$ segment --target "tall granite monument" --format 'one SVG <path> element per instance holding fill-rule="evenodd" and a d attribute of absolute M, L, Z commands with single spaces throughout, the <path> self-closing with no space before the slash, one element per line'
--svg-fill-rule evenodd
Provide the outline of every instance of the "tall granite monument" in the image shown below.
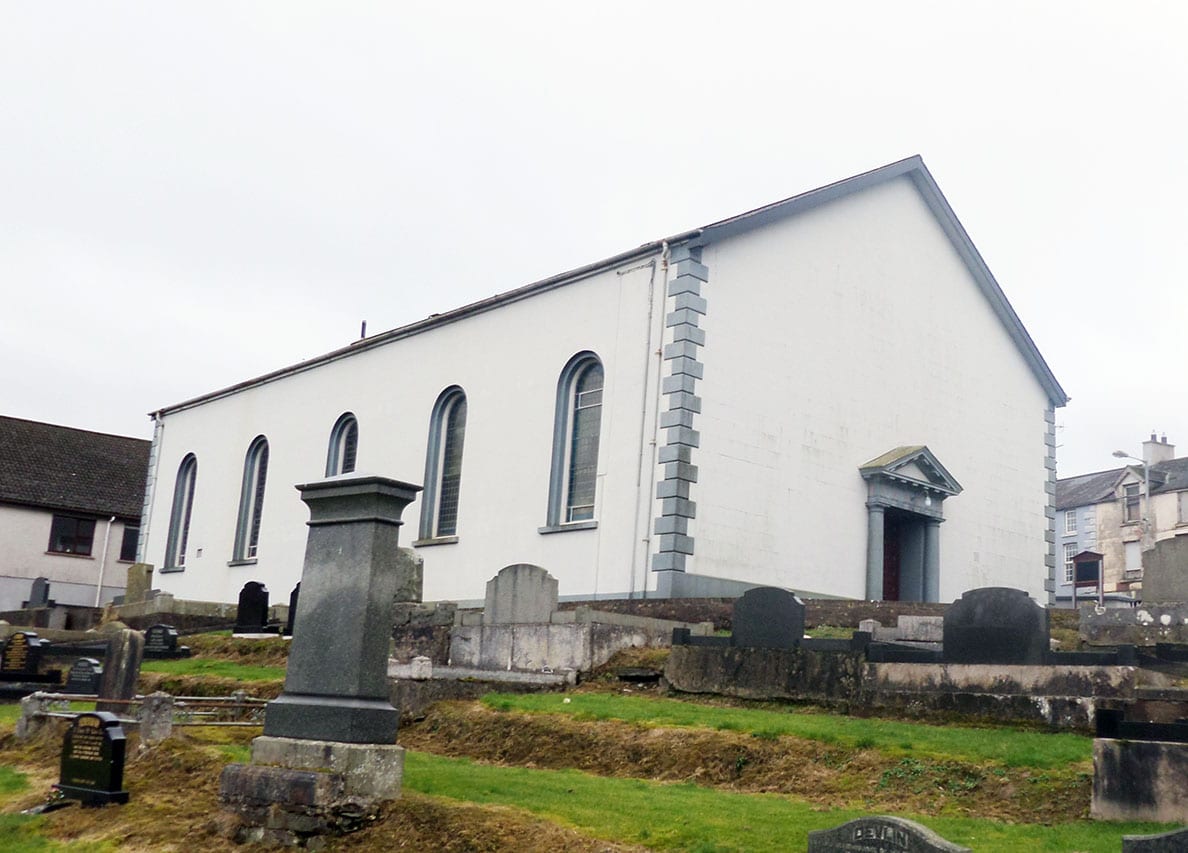
<path fill-rule="evenodd" d="M 359 805 L 373 809 L 379 801 L 399 796 L 404 750 L 394 744 L 400 715 L 390 702 L 387 667 L 393 596 L 401 585 L 398 534 L 402 513 L 421 487 L 377 476 L 351 474 L 297 486 L 310 511 L 309 530 L 294 633 L 283 694 L 266 706 L 264 735 L 252 741 L 252 765 L 228 765 L 220 780 L 220 800 L 248 824 L 242 840 L 269 840 L 293 845 L 312 835 L 347 831 L 361 819 Z"/>

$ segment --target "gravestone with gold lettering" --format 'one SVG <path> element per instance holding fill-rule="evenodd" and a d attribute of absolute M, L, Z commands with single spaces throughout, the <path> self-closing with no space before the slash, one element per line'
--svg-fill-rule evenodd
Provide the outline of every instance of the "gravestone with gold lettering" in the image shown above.
<path fill-rule="evenodd" d="M 0 657 L 0 682 L 16 682 L 61 683 L 61 672 L 56 670 L 43 674 L 39 672 L 42 647 L 46 644 L 35 632 L 23 632 L 19 631 L 12 634 L 5 642 Z"/>
<path fill-rule="evenodd" d="M 67 731 L 63 744 L 60 768 L 60 782 L 53 786 L 67 798 L 80 801 L 84 806 L 100 806 L 112 803 L 127 803 L 129 794 L 122 789 L 126 742 L 124 733 L 116 716 L 107 712 L 81 713 Z"/>

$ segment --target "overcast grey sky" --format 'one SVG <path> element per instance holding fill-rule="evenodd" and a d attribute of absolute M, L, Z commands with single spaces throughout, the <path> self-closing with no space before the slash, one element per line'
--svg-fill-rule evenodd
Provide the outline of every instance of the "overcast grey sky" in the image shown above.
<path fill-rule="evenodd" d="M 1135 453 L 1153 427 L 1188 454 L 1188 421 L 1182 377 L 1188 310 L 1185 200 L 1188 196 L 1188 3 L 1022 2 L 546 3 L 206 3 L 3 3 L 0 7 L 0 359 L 0 414 L 149 438 L 147 412 L 347 344 L 365 319 L 374 334 L 919 152 L 1073 401 L 1058 413 L 1061 476 L 1112 467 L 1116 447 Z"/>

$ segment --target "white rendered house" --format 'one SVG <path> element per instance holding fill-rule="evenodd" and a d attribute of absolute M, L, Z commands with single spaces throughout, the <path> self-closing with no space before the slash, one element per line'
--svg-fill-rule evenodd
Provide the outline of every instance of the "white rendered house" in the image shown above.
<path fill-rule="evenodd" d="M 1054 410 L 1066 397 L 918 156 L 355 343 L 305 362 L 158 411 L 140 558 L 157 566 L 159 587 L 181 598 L 232 601 L 245 581 L 263 581 L 278 599 L 300 579 L 308 515 L 293 486 L 352 469 L 425 485 L 407 512 L 401 542 L 422 552 L 425 600 L 481 600 L 487 580 L 509 563 L 538 563 L 558 579 L 563 598 L 734 594 L 749 584 L 775 585 L 815 595 L 948 601 L 977 585 L 1014 586 L 1038 596 L 1050 585 L 1053 555 Z"/>

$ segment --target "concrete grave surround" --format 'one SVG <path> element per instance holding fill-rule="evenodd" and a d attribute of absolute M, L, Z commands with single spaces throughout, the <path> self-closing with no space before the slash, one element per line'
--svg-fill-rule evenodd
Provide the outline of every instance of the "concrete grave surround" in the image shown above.
<path fill-rule="evenodd" d="M 950 663 L 985 664 L 1043 664 L 1049 651 L 1050 641 L 1048 612 L 1033 601 L 1024 590 L 996 587 L 987 587 L 966 591 L 945 613 L 943 627 L 944 659 Z"/>
<path fill-rule="evenodd" d="M 951 843 L 925 826 L 910 820 L 889 816 L 874 816 L 856 819 L 831 829 L 811 831 L 808 836 L 808 853 L 921 853 L 972 853 L 970 848 Z"/>
<path fill-rule="evenodd" d="M 747 591 L 734 603 L 732 645 L 739 647 L 788 649 L 796 647 L 804 637 L 805 605 L 797 596 L 785 590 L 771 587 L 762 587 Z"/>
<path fill-rule="evenodd" d="M 1090 814 L 1094 819 L 1188 823 L 1188 744 L 1156 741 L 1123 740 L 1108 738 L 1095 738 L 1093 748 L 1094 775 Z"/>
<path fill-rule="evenodd" d="M 502 569 L 487 585 L 486 608 L 480 613 L 458 611 L 450 635 L 449 663 L 452 667 L 523 672 L 587 672 L 608 660 L 618 650 L 629 647 L 669 647 L 674 628 L 683 628 L 702 636 L 712 632 L 712 623 L 697 625 L 579 607 L 573 610 L 557 611 L 558 583 L 544 568 L 519 563 Z"/>
<path fill-rule="evenodd" d="M 264 735 L 355 743 L 394 744 L 399 715 L 388 700 L 387 659 L 394 596 L 401 583 L 396 567 L 400 564 L 397 540 L 402 511 L 413 500 L 420 487 L 377 476 L 340 476 L 297 487 L 310 511 L 308 542 L 294 635 L 288 661 L 284 693 L 267 705 Z"/>
<path fill-rule="evenodd" d="M 1122 845 L 1122 853 L 1182 853 L 1188 849 L 1188 828 L 1184 828 L 1165 833 L 1140 836 L 1123 836 Z"/>
<path fill-rule="evenodd" d="M 504 568 L 487 584 L 483 620 L 485 624 L 547 623 L 558 604 L 558 582 L 542 567 L 525 564 L 516 564 Z"/>

